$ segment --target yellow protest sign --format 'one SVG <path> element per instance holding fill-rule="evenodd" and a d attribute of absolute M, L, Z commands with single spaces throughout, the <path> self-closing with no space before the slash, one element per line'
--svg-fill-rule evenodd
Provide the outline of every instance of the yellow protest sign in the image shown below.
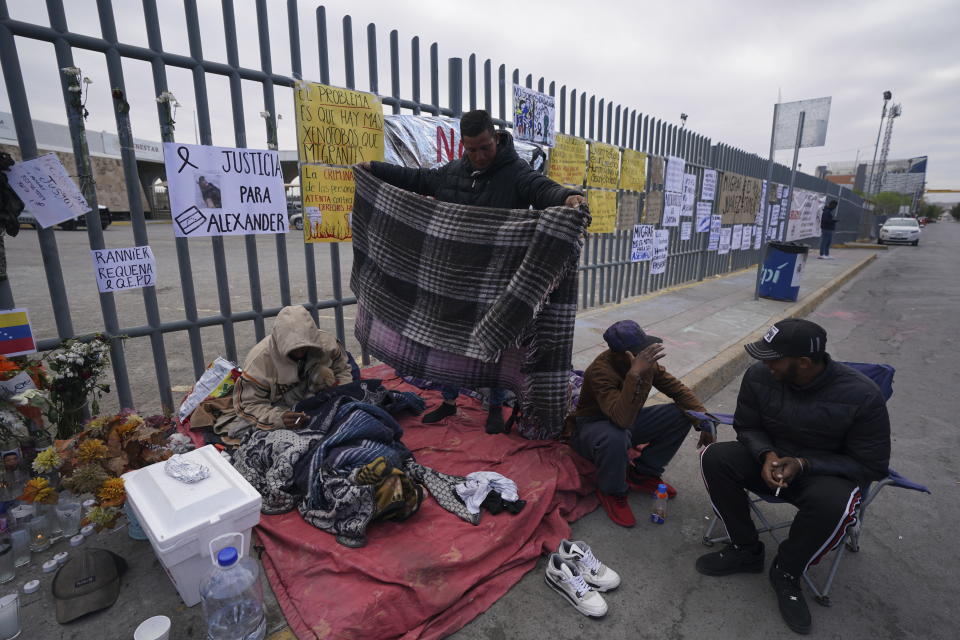
<path fill-rule="evenodd" d="M 355 187 L 353 172 L 349 169 L 311 165 L 303 165 L 301 172 L 301 185 L 303 205 L 304 239 L 306 243 L 349 241 L 353 238 L 351 226 Z"/>
<path fill-rule="evenodd" d="M 618 184 L 620 159 L 618 148 L 612 145 L 591 141 L 586 185 L 595 187 L 616 189 Z"/>
<path fill-rule="evenodd" d="M 380 100 L 375 95 L 314 83 L 300 83 L 295 91 L 295 109 L 297 125 L 298 157 L 301 163 L 315 163 L 337 165 L 352 165 L 360 162 L 384 159 L 383 112 Z"/>
<path fill-rule="evenodd" d="M 587 153 L 586 140 L 558 133 L 555 137 L 555 146 L 550 150 L 548 177 L 559 183 L 578 187 L 582 186 L 585 178 Z"/>
<path fill-rule="evenodd" d="M 646 173 L 646 154 L 630 149 L 623 149 L 622 162 L 620 173 L 620 189 L 632 191 L 643 191 L 645 187 Z"/>
<path fill-rule="evenodd" d="M 588 232 L 593 233 L 612 233 L 616 230 L 617 208 L 617 193 L 613 191 L 586 189 L 586 195 L 592 219 Z"/>

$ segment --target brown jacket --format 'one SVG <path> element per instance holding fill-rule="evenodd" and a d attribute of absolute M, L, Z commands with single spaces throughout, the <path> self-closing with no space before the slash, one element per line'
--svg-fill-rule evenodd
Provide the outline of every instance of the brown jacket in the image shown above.
<path fill-rule="evenodd" d="M 627 429 L 634 423 L 637 415 L 646 402 L 652 387 L 674 400 L 681 409 L 704 412 L 705 408 L 691 391 L 679 380 L 671 375 L 659 364 L 643 378 L 627 374 L 630 367 L 630 361 L 625 353 L 606 350 L 593 361 L 584 372 L 584 379 L 577 407 L 566 419 L 563 437 L 570 438 L 576 429 L 576 417 L 606 418 L 622 428 Z M 699 422 L 691 419 L 695 426 Z"/>

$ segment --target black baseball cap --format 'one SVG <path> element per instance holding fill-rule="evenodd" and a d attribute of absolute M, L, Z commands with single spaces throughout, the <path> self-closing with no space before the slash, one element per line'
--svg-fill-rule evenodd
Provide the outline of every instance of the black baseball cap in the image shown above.
<path fill-rule="evenodd" d="M 55 601 L 57 622 L 63 624 L 113 605 L 119 596 L 121 577 L 128 565 L 123 558 L 105 549 L 92 548 L 74 553 L 57 572 L 52 583 L 52 592 Z"/>
<path fill-rule="evenodd" d="M 791 318 L 776 323 L 769 328 L 762 339 L 744 346 L 748 354 L 757 360 L 772 360 L 788 357 L 795 357 L 810 356 L 825 353 L 825 349 L 827 337 L 824 329 L 815 323 L 803 319 Z"/>

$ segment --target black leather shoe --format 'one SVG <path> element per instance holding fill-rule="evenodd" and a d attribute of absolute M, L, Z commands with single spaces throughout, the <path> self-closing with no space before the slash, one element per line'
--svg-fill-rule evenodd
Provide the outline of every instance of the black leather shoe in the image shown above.
<path fill-rule="evenodd" d="M 709 553 L 701 556 L 697 559 L 695 567 L 699 573 L 710 576 L 723 576 L 738 573 L 762 573 L 764 564 L 764 546 L 762 542 L 758 541 L 755 549 L 748 549 L 728 543 L 723 550 Z"/>
<path fill-rule="evenodd" d="M 781 615 L 784 621 L 790 629 L 799 634 L 809 634 L 811 630 L 811 616 L 803 595 L 799 578 L 777 568 L 777 559 L 773 560 L 769 573 L 771 584 L 776 594 Z"/>
<path fill-rule="evenodd" d="M 421 420 L 422 423 L 427 424 L 435 423 L 443 419 L 456 413 L 456 405 L 442 402 L 438 407 L 423 416 Z"/>
<path fill-rule="evenodd" d="M 486 433 L 491 434 L 496 434 L 503 433 L 505 429 L 505 425 L 502 415 L 502 407 L 491 407 L 489 411 L 485 426 Z"/>

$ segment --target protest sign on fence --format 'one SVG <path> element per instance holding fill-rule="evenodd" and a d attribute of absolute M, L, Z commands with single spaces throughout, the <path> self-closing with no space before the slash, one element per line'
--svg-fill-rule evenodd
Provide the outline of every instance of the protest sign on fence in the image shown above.
<path fill-rule="evenodd" d="M 304 241 L 308 243 L 352 241 L 351 223 L 355 189 L 353 171 L 347 168 L 329 167 L 318 165 L 301 165 L 301 183 L 304 213 Z"/>
<path fill-rule="evenodd" d="M 285 197 L 283 176 L 277 151 L 214 147 L 174 143 L 164 143 L 165 164 L 174 233 L 178 237 L 192 237 L 287 232 L 287 206 Z"/>
<path fill-rule="evenodd" d="M 586 140 L 563 134 L 556 134 L 555 143 L 549 154 L 548 177 L 561 184 L 579 187 L 583 185 L 586 173 L 587 147 Z"/>
<path fill-rule="evenodd" d="M 619 188 L 625 190 L 642 192 L 645 188 L 646 174 L 646 154 L 632 149 L 624 149 L 622 155 L 620 175 L 620 183 Z"/>
<path fill-rule="evenodd" d="M 732 228 L 731 238 L 730 243 L 730 250 L 740 250 L 742 242 L 743 225 L 739 224 L 735 224 Z"/>
<path fill-rule="evenodd" d="M 671 156 L 667 156 L 666 171 L 664 183 L 664 190 L 668 192 L 683 193 L 683 186 L 685 162 L 682 158 Z"/>
<path fill-rule="evenodd" d="M 665 175 L 665 158 L 657 156 L 650 156 L 648 164 L 648 180 L 649 186 L 653 189 L 662 189 L 664 185 Z"/>
<path fill-rule="evenodd" d="M 39 225 L 45 228 L 70 220 L 92 210 L 76 185 L 70 178 L 58 157 L 51 153 L 26 161 L 15 164 L 6 172 L 10 186 L 23 202 L 25 211 L 33 215 Z"/>
<path fill-rule="evenodd" d="M 731 239 L 732 229 L 729 227 L 724 227 L 720 229 L 720 234 L 718 248 L 718 255 L 728 254 L 730 252 L 731 244 Z"/>
<path fill-rule="evenodd" d="M 701 192 L 701 200 L 709 201 L 713 201 L 715 197 L 717 180 L 717 171 L 713 169 L 704 169 L 703 180 Z"/>
<path fill-rule="evenodd" d="M 763 226 L 759 225 L 754 227 L 754 241 L 753 248 L 756 250 L 761 249 L 763 240 L 763 236 L 762 232 Z"/>
<path fill-rule="evenodd" d="M 127 248 L 91 250 L 91 254 L 99 292 L 115 292 L 130 289 L 136 289 L 156 285 L 156 268 L 154 254 L 149 246 L 138 246 Z"/>
<path fill-rule="evenodd" d="M 298 82 L 294 93 L 297 128 L 298 159 L 302 163 L 314 163 L 347 166 L 366 161 L 384 160 L 383 112 L 380 100 L 375 95 L 316 83 Z"/>
<path fill-rule="evenodd" d="M 618 209 L 616 227 L 616 231 L 624 231 L 632 229 L 640 220 L 641 194 L 629 191 L 620 191 L 619 196 Z"/>
<path fill-rule="evenodd" d="M 650 274 L 654 275 L 665 273 L 669 255 L 668 251 L 669 241 L 669 230 L 665 229 L 659 229 L 654 232 L 653 256 L 650 263 Z"/>
<path fill-rule="evenodd" d="M 789 212 L 785 240 L 790 241 L 813 237 L 821 236 L 820 223 L 821 213 L 826 200 L 826 195 L 799 189 L 794 189 L 792 196 L 792 205 Z"/>
<path fill-rule="evenodd" d="M 681 242 L 682 241 L 690 240 L 691 236 L 692 228 L 692 221 L 682 221 L 680 227 L 681 230 L 680 235 Z"/>
<path fill-rule="evenodd" d="M 721 183 L 719 203 L 719 213 L 723 216 L 724 224 L 745 223 L 750 224 L 754 223 L 759 202 L 762 184 L 761 180 L 726 171 L 721 178 Z"/>
<path fill-rule="evenodd" d="M 710 233 L 708 241 L 708 251 L 718 251 L 721 232 L 722 218 L 720 215 L 712 215 L 710 225 Z"/>
<path fill-rule="evenodd" d="M 683 194 L 679 192 L 663 192 L 664 201 L 662 226 L 667 227 L 674 226 L 678 226 L 682 208 L 683 200 Z"/>
<path fill-rule="evenodd" d="M 710 230 L 711 211 L 712 203 L 710 202 L 698 202 L 696 207 L 697 211 L 696 222 L 696 232 L 699 233 L 709 232 Z"/>
<path fill-rule="evenodd" d="M 514 125 L 513 134 L 514 138 L 548 146 L 554 146 L 555 107 L 554 97 L 518 84 L 513 84 Z"/>
<path fill-rule="evenodd" d="M 664 192 L 660 191 L 650 191 L 645 197 L 644 201 L 643 214 L 641 219 L 643 223 L 652 224 L 659 224 L 662 219 L 664 204 Z"/>
<path fill-rule="evenodd" d="M 633 232 L 631 250 L 631 262 L 647 261 L 651 259 L 653 255 L 654 226 L 648 224 L 634 225 Z"/>
<path fill-rule="evenodd" d="M 593 189 L 586 189 L 585 192 L 592 220 L 587 232 L 598 234 L 603 233 L 613 233 L 616 229 L 617 207 L 617 192 Z"/>
<path fill-rule="evenodd" d="M 683 177 L 683 197 L 681 213 L 682 216 L 693 217 L 694 206 L 696 195 L 696 188 L 697 178 L 696 174 L 685 173 Z"/>
<path fill-rule="evenodd" d="M 616 189 L 619 182 L 619 167 L 620 163 L 618 147 L 600 142 L 591 142 L 590 145 L 586 185 L 592 187 Z"/>
<path fill-rule="evenodd" d="M 752 233 L 754 228 L 753 225 L 744 225 L 743 230 L 740 248 L 740 250 L 749 250 L 752 245 Z"/>

